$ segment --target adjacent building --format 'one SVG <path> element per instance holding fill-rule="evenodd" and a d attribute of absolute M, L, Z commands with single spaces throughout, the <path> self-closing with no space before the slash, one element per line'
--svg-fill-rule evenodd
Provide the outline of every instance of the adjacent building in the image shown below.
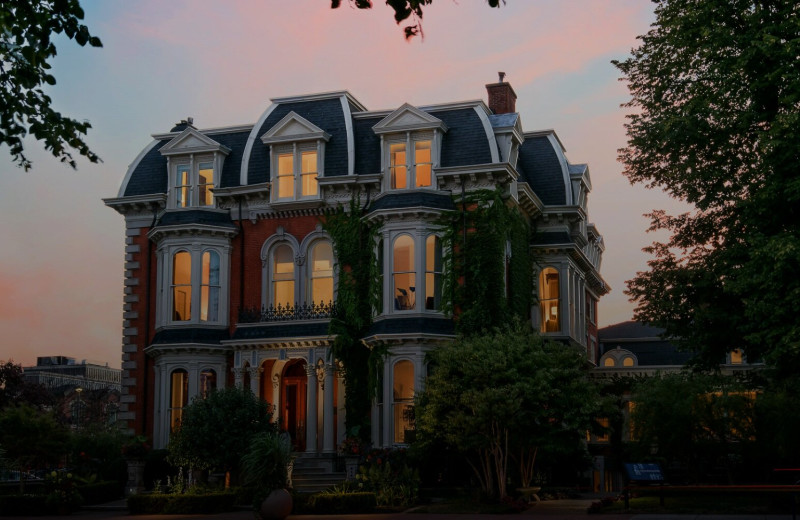
<path fill-rule="evenodd" d="M 548 337 L 585 348 L 589 362 L 598 361 L 597 302 L 609 289 L 600 274 L 603 240 L 588 214 L 588 195 L 592 188 L 588 165 L 570 163 L 554 130 L 525 131 L 515 107 L 516 92 L 502 80 L 486 86 L 489 99 L 369 110 L 347 91 L 275 98 L 253 123 L 221 128 L 198 128 L 190 117 L 152 139 L 131 164 L 116 196 L 103 201 L 124 216 L 126 227 L 121 419 L 131 431 L 152 436 L 156 447 L 163 447 L 189 400 L 216 387 L 236 385 L 248 388 L 271 404 L 298 451 L 333 454 L 344 435 L 344 403 L 347 393 L 365 390 L 344 388 L 337 360 L 328 355 L 333 338 L 327 330 L 336 300 L 337 261 L 332 241 L 322 224 L 325 215 L 355 197 L 379 232 L 375 246 L 383 289 L 365 344 L 389 343 L 391 352 L 384 364 L 382 399 L 372 407 L 373 446 L 403 445 L 413 426 L 412 396 L 424 386 L 426 352 L 454 339 L 454 319 L 441 308 L 443 243 L 437 220 L 443 212 L 454 210 L 460 197 L 477 190 L 500 189 L 536 231 L 529 247 L 536 259 L 534 277 L 537 296 L 529 314 L 533 325 Z"/>

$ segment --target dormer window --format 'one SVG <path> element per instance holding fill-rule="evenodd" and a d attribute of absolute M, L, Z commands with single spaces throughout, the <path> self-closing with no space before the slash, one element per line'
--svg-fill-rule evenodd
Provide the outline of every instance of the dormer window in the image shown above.
<path fill-rule="evenodd" d="M 324 157 L 325 143 L 331 138 L 329 134 L 295 112 L 290 112 L 261 137 L 262 142 L 270 147 L 272 180 L 271 197 L 273 202 L 319 199 L 318 178 L 324 176 Z"/>
<path fill-rule="evenodd" d="M 395 190 L 425 188 L 435 187 L 433 169 L 439 166 L 439 159 L 443 134 L 448 130 L 444 122 L 434 116 L 407 104 L 405 104 L 373 126 L 373 131 L 381 137 L 384 148 L 384 158 L 385 188 Z"/>
<path fill-rule="evenodd" d="M 319 194 L 317 178 L 319 174 L 318 163 L 319 154 L 315 145 L 297 145 L 277 148 L 275 159 L 276 185 L 273 189 L 273 200 L 290 200 L 306 198 L 317 198 Z"/>
<path fill-rule="evenodd" d="M 167 162 L 170 181 L 168 203 L 170 208 L 195 208 L 214 207 L 213 187 L 218 184 L 225 157 L 230 153 L 230 149 L 208 137 L 192 127 L 188 127 L 161 148 L 160 153 L 167 158 Z"/>
<path fill-rule="evenodd" d="M 177 164 L 175 169 L 174 184 L 175 207 L 179 208 L 200 207 L 214 207 L 213 193 L 214 181 L 214 169 L 212 160 L 191 163 Z"/>
<path fill-rule="evenodd" d="M 405 140 L 398 142 L 389 141 L 389 169 L 392 189 L 398 189 L 430 187 L 432 183 L 432 156 L 431 152 L 432 146 L 432 141 L 429 136 L 415 136 L 409 135 Z"/>

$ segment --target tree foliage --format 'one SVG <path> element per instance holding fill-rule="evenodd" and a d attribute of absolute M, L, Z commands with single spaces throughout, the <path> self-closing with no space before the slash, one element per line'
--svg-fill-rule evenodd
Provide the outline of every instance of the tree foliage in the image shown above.
<path fill-rule="evenodd" d="M 504 497 L 511 464 L 518 464 L 522 475 L 532 467 L 538 452 L 561 452 L 580 449 L 580 440 L 598 415 L 601 404 L 592 384 L 585 378 L 584 367 L 585 357 L 581 351 L 560 343 L 546 341 L 518 322 L 514 325 L 485 334 L 459 338 L 452 344 L 429 353 L 432 370 L 423 393 L 417 398 L 416 411 L 418 439 L 423 442 L 443 441 L 465 455 L 484 491 L 491 495 Z"/>
<path fill-rule="evenodd" d="M 4 0 L 0 5 L 0 144 L 8 145 L 14 163 L 28 171 L 33 163 L 25 156 L 23 140 L 29 134 L 39 140 L 54 157 L 74 168 L 76 163 L 69 149 L 76 150 L 94 164 L 101 159 L 90 150 L 83 137 L 91 126 L 87 121 L 78 121 L 64 116 L 51 106 L 52 100 L 44 91 L 46 85 L 56 85 L 56 78 L 48 71 L 52 68 L 49 62 L 57 53 L 55 44 L 51 40 L 52 34 L 63 34 L 82 46 L 102 47 L 100 39 L 90 34 L 88 28 L 79 22 L 85 17 L 78 0 Z"/>
<path fill-rule="evenodd" d="M 723 468 L 728 476 L 729 483 L 733 483 L 734 463 L 741 460 L 747 446 L 755 437 L 755 417 L 756 393 L 745 384 L 730 376 L 684 372 L 646 378 L 640 381 L 634 389 L 633 398 L 634 406 L 632 416 L 633 436 L 638 444 L 641 457 L 654 457 L 671 466 L 686 468 L 686 477 L 695 482 L 708 477 L 714 468 Z"/>
<path fill-rule="evenodd" d="M 432 4 L 434 0 L 386 0 L 386 5 L 390 6 L 394 12 L 394 18 L 397 24 L 399 24 L 411 18 L 410 23 L 403 28 L 406 40 L 418 34 L 424 36 L 422 29 L 423 7 Z M 372 9 L 372 0 L 350 0 L 350 5 L 360 9 Z M 490 7 L 500 7 L 500 0 L 486 0 Z M 341 0 L 331 0 L 331 8 L 335 9 L 341 6 Z M 506 0 L 502 0 L 504 4 Z"/>
<path fill-rule="evenodd" d="M 52 394 L 41 384 L 27 382 L 23 377 L 23 370 L 21 365 L 9 360 L 4 363 L 0 364 L 0 410 L 12 405 L 24 403 L 38 408 L 51 407 L 56 404 L 56 400 Z"/>
<path fill-rule="evenodd" d="M 57 422 L 51 413 L 45 412 L 26 404 L 7 407 L 0 412 L 0 443 L 6 451 L 6 458 L 12 462 L 16 468 L 25 471 L 53 466 L 58 464 L 62 456 L 67 453 L 69 437 L 68 431 Z"/>
<path fill-rule="evenodd" d="M 792 0 L 657 0 L 656 21 L 626 61 L 615 61 L 633 97 L 625 106 L 633 110 L 627 121 L 628 145 L 619 151 L 628 180 L 659 188 L 694 207 L 691 212 L 672 216 L 661 210 L 650 213 L 651 229 L 671 232 L 670 239 L 645 249 L 654 256 L 647 270 L 628 282 L 627 294 L 637 303 L 635 319 L 656 324 L 700 354 L 694 358 L 707 366 L 722 362 L 727 351 L 741 346 L 751 361 L 761 358 L 792 373 L 800 366 L 800 276 L 800 175 L 798 171 L 800 131 L 800 7 Z"/>
<path fill-rule="evenodd" d="M 212 391 L 204 398 L 195 398 L 183 411 L 180 427 L 171 435 L 169 446 L 169 460 L 172 465 L 190 467 L 196 469 L 217 469 L 225 471 L 232 471 L 237 469 L 243 456 L 249 449 L 253 435 L 276 431 L 276 426 L 271 421 L 269 404 L 254 395 L 247 389 L 233 387 Z"/>

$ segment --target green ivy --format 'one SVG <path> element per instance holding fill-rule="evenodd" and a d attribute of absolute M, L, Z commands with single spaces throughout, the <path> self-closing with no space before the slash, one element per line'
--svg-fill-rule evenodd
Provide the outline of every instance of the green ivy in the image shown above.
<path fill-rule="evenodd" d="M 492 329 L 508 322 L 510 317 L 517 316 L 526 321 L 530 319 L 529 315 L 532 302 L 532 259 L 530 251 L 531 228 L 517 208 L 507 203 L 501 191 L 480 190 L 455 199 L 458 209 L 444 214 L 440 220 L 445 247 L 444 264 L 443 309 L 456 317 L 457 333 L 468 335 Z M 508 272 L 508 284 L 506 280 L 506 268 Z"/>
<path fill-rule="evenodd" d="M 347 432 L 355 432 L 364 439 L 368 436 L 371 401 L 377 391 L 377 379 L 385 352 L 382 348 L 369 349 L 361 340 L 368 333 L 373 317 L 373 309 L 378 309 L 381 296 L 380 275 L 375 252 L 375 229 L 364 217 L 364 210 L 361 206 L 359 197 L 355 194 L 348 207 L 339 206 L 333 213 L 326 216 L 323 226 L 331 237 L 336 258 L 337 286 L 336 314 L 330 321 L 329 333 L 335 337 L 331 350 L 332 356 L 342 362 L 347 398 L 345 402 Z M 367 389 L 367 391 L 351 391 L 349 389 Z"/>

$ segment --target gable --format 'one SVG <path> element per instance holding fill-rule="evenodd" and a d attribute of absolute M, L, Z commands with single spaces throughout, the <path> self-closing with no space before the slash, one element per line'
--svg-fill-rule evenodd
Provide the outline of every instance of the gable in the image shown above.
<path fill-rule="evenodd" d="M 286 142 L 294 142 L 306 140 L 323 140 L 327 141 L 332 137 L 328 133 L 295 112 L 292 111 L 287 114 L 264 134 L 261 139 L 264 144 L 272 144 Z"/>
<path fill-rule="evenodd" d="M 437 129 L 443 132 L 447 132 L 447 125 L 441 120 L 406 103 L 391 113 L 375 125 L 373 127 L 373 131 L 377 134 L 382 134 L 408 131 L 427 130 L 432 130 Z"/>
<path fill-rule="evenodd" d="M 166 156 L 183 154 L 220 152 L 226 155 L 230 153 L 230 149 L 222 145 L 213 139 L 201 133 L 192 127 L 188 127 L 178 135 L 164 145 L 160 150 L 161 155 Z"/>

